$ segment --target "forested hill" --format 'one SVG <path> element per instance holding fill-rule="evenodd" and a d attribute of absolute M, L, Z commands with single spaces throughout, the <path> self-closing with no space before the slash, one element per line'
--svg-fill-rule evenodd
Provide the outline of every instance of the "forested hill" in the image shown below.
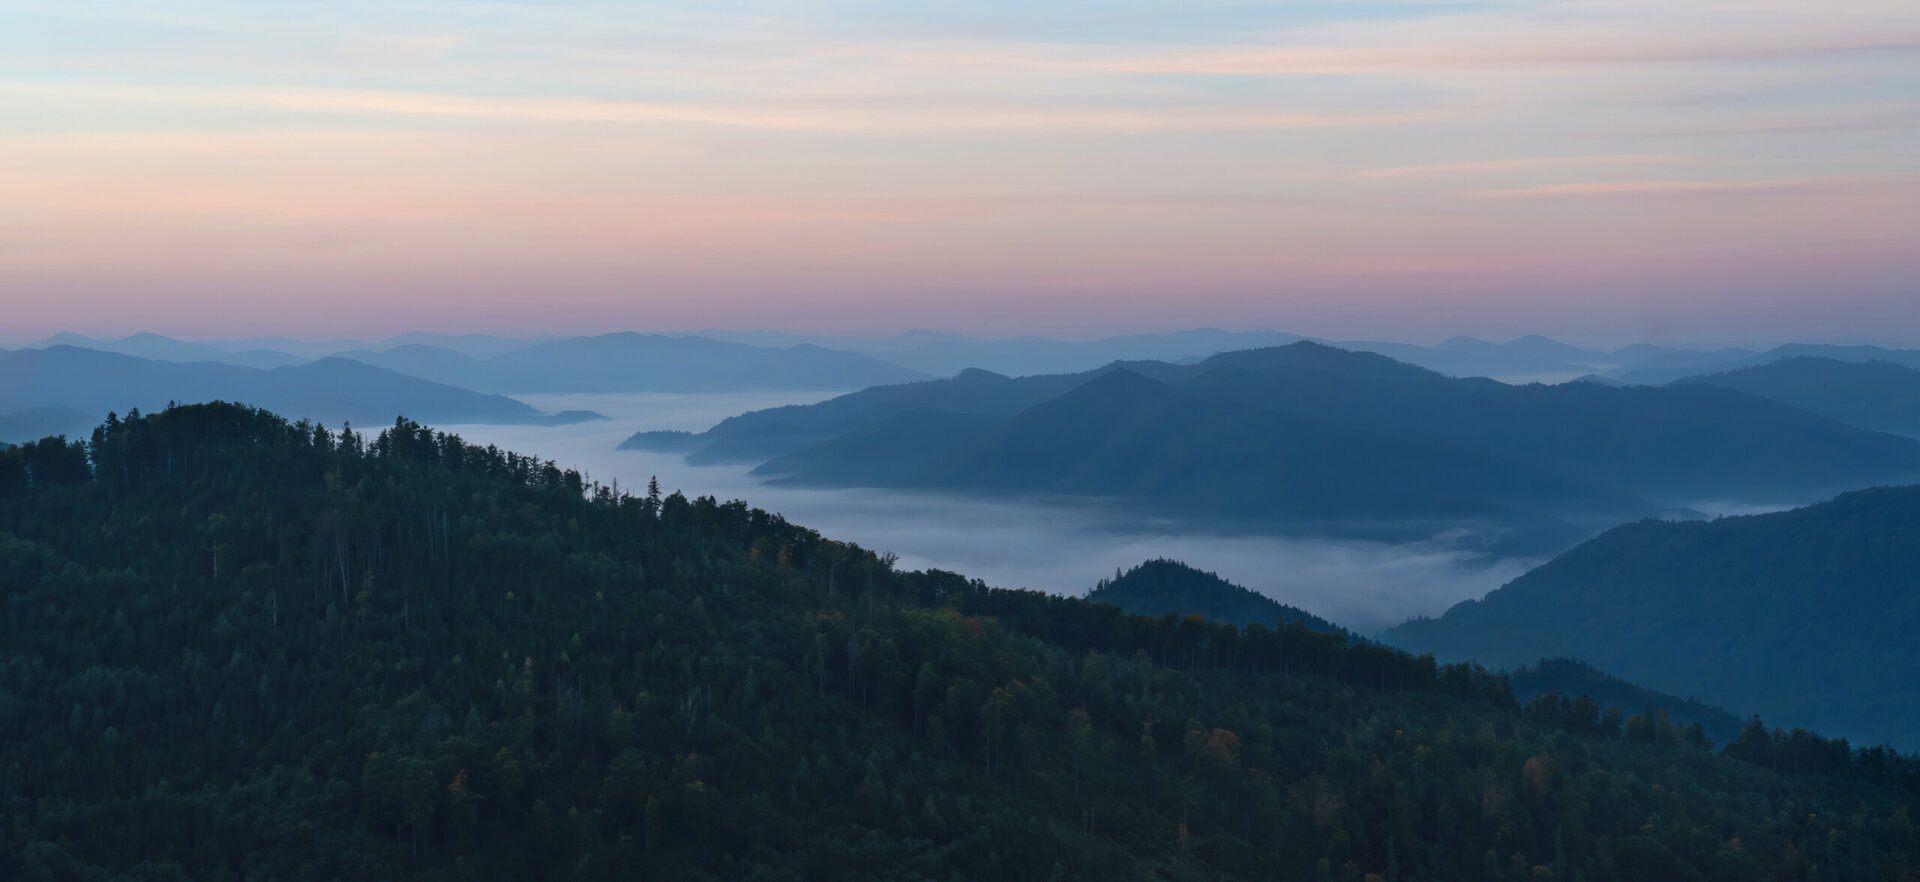
<path fill-rule="evenodd" d="M 1268 627 L 1298 625 L 1327 634 L 1342 630 L 1326 620 L 1223 579 L 1215 573 L 1200 570 L 1178 561 L 1155 558 L 1100 582 L 1086 596 L 1090 602 L 1110 604 L 1126 612 L 1145 616 L 1176 615 L 1198 615 L 1209 620 L 1243 626 L 1257 622 Z"/>
<path fill-rule="evenodd" d="M 1611 388 L 1594 383 L 1513 386 L 1486 379 L 1454 379 L 1376 354 L 1302 342 L 1280 347 L 1221 353 L 1193 365 L 1123 361 L 1080 374 L 1012 378 L 974 370 L 949 379 L 870 388 L 815 404 L 775 408 L 733 416 L 700 434 L 641 432 L 623 445 L 677 452 L 696 462 L 750 462 L 767 479 L 820 486 L 871 486 L 1106 501 L 1128 510 L 1154 510 L 1233 529 L 1362 533 L 1398 523 L 1403 534 L 1431 534 L 1462 523 L 1498 523 L 1531 549 L 1563 550 L 1600 527 L 1710 500 L 1765 503 L 1821 498 L 1842 490 L 1920 479 L 1920 442 L 1847 425 L 1773 400 L 1711 385 Z"/>
<path fill-rule="evenodd" d="M 1912 640 L 1920 605 L 1920 486 L 1856 491 L 1817 505 L 1780 513 L 1689 522 L 1650 521 L 1616 528 L 1562 555 L 1477 601 L 1461 603 L 1439 618 L 1409 622 L 1388 634 L 1396 645 L 1499 665 L 1526 663 L 1545 656 L 1573 656 L 1645 686 L 1852 737 L 1861 742 L 1920 746 L 1914 727 L 1920 723 L 1920 644 Z"/>
<path fill-rule="evenodd" d="M 1363 879 L 1907 879 L 1920 863 L 1920 766 L 1906 758 L 1754 727 L 1724 756 L 1659 716 L 1622 723 L 1528 715 L 1498 676 L 1307 631 L 1137 617 L 1081 600 L 993 589 L 950 573 L 914 572 L 737 502 L 617 495 L 549 462 L 479 448 L 402 421 L 376 437 L 330 432 L 233 405 L 199 405 L 105 425 L 85 445 L 48 440 L 0 451 L 0 856 L 4 879 Z"/>

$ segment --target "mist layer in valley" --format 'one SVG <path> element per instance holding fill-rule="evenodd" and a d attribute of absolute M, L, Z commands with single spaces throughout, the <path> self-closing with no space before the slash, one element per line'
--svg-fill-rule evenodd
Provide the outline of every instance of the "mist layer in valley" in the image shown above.
<path fill-rule="evenodd" d="M 934 493 L 868 489 L 823 489 L 770 485 L 749 474 L 750 465 L 688 465 L 681 455 L 615 448 L 625 437 L 642 430 L 700 431 L 729 416 L 755 409 L 820 401 L 837 393 L 775 393 L 526 395 L 519 398 L 542 410 L 591 409 L 610 419 L 567 426 L 441 425 L 471 441 L 542 456 L 637 493 L 655 475 L 664 491 L 742 499 L 839 539 L 898 554 L 904 566 L 952 570 L 993 584 L 1079 595 L 1103 577 L 1152 557 L 1172 557 L 1215 571 L 1233 581 L 1363 633 L 1371 633 L 1417 615 L 1436 615 L 1460 600 L 1476 598 L 1518 576 L 1539 561 L 1492 556 L 1482 550 L 1490 538 L 1470 529 L 1450 529 L 1423 541 L 1393 544 L 1345 539 L 1191 532 L 1145 517 L 1123 517 L 1084 505 L 992 501 Z"/>

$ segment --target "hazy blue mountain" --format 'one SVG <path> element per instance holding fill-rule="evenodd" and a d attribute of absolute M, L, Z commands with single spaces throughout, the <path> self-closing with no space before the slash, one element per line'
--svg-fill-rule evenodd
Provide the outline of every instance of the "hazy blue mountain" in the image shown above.
<path fill-rule="evenodd" d="M 1203 328 L 1169 333 L 1126 335 L 1087 341 L 1064 341 L 1032 336 L 998 340 L 986 340 L 922 330 L 875 340 L 759 332 L 700 332 L 716 338 L 763 345 L 789 345 L 802 342 L 869 354 L 933 375 L 949 376 L 969 367 L 1013 375 L 1077 373 L 1118 361 L 1194 362 L 1220 352 L 1285 345 L 1308 338 L 1280 331 L 1227 331 Z M 1345 348 L 1378 352 L 1454 376 L 1495 376 L 1584 373 L 1607 361 L 1607 354 L 1585 350 L 1535 335 L 1499 344 L 1461 336 L 1432 347 L 1401 343 L 1362 341 L 1332 343 Z"/>
<path fill-rule="evenodd" d="M 207 362 L 173 362 L 144 359 L 70 346 L 43 349 L 0 352 L 0 414 L 35 407 L 62 406 L 90 413 L 125 412 L 133 408 L 151 411 L 172 402 L 223 400 L 260 402 L 280 412 L 334 424 L 348 419 L 363 425 L 389 422 L 402 412 L 433 423 L 549 423 L 598 418 L 597 414 L 546 415 L 512 398 L 481 393 L 407 376 L 347 359 L 330 358 L 296 366 L 265 370 Z"/>
<path fill-rule="evenodd" d="M 411 332 L 386 339 L 365 347 L 354 347 L 383 351 L 389 351 L 398 347 L 421 346 L 453 351 L 477 359 L 490 358 L 559 338 L 549 335 L 544 335 L 526 338 L 516 338 L 482 334 L 455 335 L 425 332 Z"/>
<path fill-rule="evenodd" d="M 1179 616 L 1198 615 L 1212 621 L 1244 626 L 1256 622 L 1268 627 L 1298 625 L 1324 633 L 1344 633 L 1343 629 L 1319 617 L 1223 579 L 1216 574 L 1170 559 L 1153 559 L 1097 583 L 1085 597 L 1089 602 L 1110 604 L 1127 613 L 1156 617 L 1169 613 Z"/>
<path fill-rule="evenodd" d="M 423 344 L 405 344 L 386 349 L 359 349 L 340 352 L 335 357 L 349 359 L 385 369 L 436 382 L 476 389 L 488 389 L 494 385 L 489 367 L 481 360 L 455 350 Z"/>
<path fill-rule="evenodd" d="M 226 350 L 203 344 L 186 342 L 156 334 L 143 332 L 120 338 L 93 338 L 69 332 L 62 332 L 44 340 L 21 348 L 41 349 L 57 346 L 73 346 L 149 359 L 179 362 L 204 361 L 223 361 L 230 353 Z"/>
<path fill-rule="evenodd" d="M 261 369 L 269 369 L 293 366 L 306 363 L 312 359 L 275 350 L 263 349 L 246 349 L 227 354 L 221 361 L 230 364 Z"/>
<path fill-rule="evenodd" d="M 1647 380 L 1665 376 L 1674 371 L 1682 371 L 1689 374 L 1746 362 L 1760 354 L 1755 350 L 1739 348 L 1724 348 L 1712 350 L 1673 349 L 1646 344 L 1638 344 L 1615 351 L 1610 360 L 1617 365 L 1601 374 L 1616 384 L 1643 385 L 1662 385 L 1666 380 L 1651 382 Z"/>
<path fill-rule="evenodd" d="M 493 388 L 500 391 L 547 392 L 716 391 L 746 389 L 841 389 L 910 381 L 924 375 L 868 356 L 803 344 L 783 349 L 747 346 L 704 339 L 620 333 L 551 341 L 488 359 Z"/>
<path fill-rule="evenodd" d="M 1751 353 L 1746 350 L 1732 349 L 1706 355 L 1739 355 L 1725 360 L 1693 361 L 1682 359 L 1666 363 L 1643 363 L 1608 372 L 1610 378 L 1637 385 L 1663 385 L 1708 373 L 1722 373 L 1745 368 L 1763 366 L 1783 359 L 1813 357 L 1846 362 L 1886 362 L 1920 370 L 1920 350 L 1892 349 L 1871 345 L 1807 344 L 1794 343 L 1779 346 L 1762 353 Z"/>
<path fill-rule="evenodd" d="M 1676 384 L 1701 384 L 1726 387 L 1770 399 L 1863 428 L 1905 435 L 1920 435 L 1920 370 L 1889 362 L 1874 361 L 1854 362 L 1821 357 L 1794 357 L 1758 366 L 1678 380 Z"/>
<path fill-rule="evenodd" d="M 926 410 L 990 416 L 1006 416 L 1062 394 L 1089 379 L 1094 374 L 1029 376 L 1016 379 L 982 370 L 968 370 L 948 379 L 871 387 L 811 405 L 796 405 L 755 411 L 728 418 L 697 437 L 699 448 L 691 459 L 696 462 L 760 462 L 791 453 L 910 411 Z M 624 443 L 623 447 L 683 450 L 687 442 L 680 437 L 641 432 Z"/>
<path fill-rule="evenodd" d="M 784 483 L 821 486 L 853 485 L 953 491 L 1001 496 L 1047 496 L 1109 501 L 1120 514 L 1236 529 L 1322 530 L 1392 540 L 1424 537 L 1463 520 L 1511 527 L 1503 548 L 1528 551 L 1565 548 L 1586 533 L 1545 515 L 1576 514 L 1613 522 L 1650 513 L 1654 508 L 1629 496 L 1478 451 L 1358 431 L 1201 400 L 1123 367 L 1093 374 L 1068 392 L 1007 416 L 922 409 L 889 415 L 857 430 L 764 463 L 755 472 Z M 1013 392 L 1032 392 L 1037 384 L 978 374 L 970 378 L 988 404 L 1005 407 Z M 954 396 L 965 383 L 926 384 Z"/>
<path fill-rule="evenodd" d="M 1414 437 L 1495 454 L 1669 504 L 1732 500 L 1775 501 L 1820 498 L 1843 489 L 1920 479 L 1920 443 L 1849 426 L 1773 401 L 1713 386 L 1609 387 L 1591 383 L 1508 385 L 1484 379 L 1452 379 L 1373 355 L 1303 343 L 1277 349 L 1223 354 L 1192 368 L 1203 373 L 1180 387 L 1197 396 L 1387 435 Z M 1216 364 L 1252 368 L 1233 372 L 1206 370 Z"/>
<path fill-rule="evenodd" d="M 1857 344 L 1820 344 L 1790 343 L 1775 348 L 1765 353 L 1768 361 L 1790 358 L 1814 357 L 1853 362 L 1886 362 L 1920 370 L 1920 350 L 1910 349 L 1893 349 L 1875 345 Z"/>
<path fill-rule="evenodd" d="M 1104 373 L 1066 394 L 1006 418 L 990 433 L 914 470 L 902 483 L 906 486 L 1020 494 L 1114 497 L 1188 520 L 1277 523 L 1299 521 L 1496 516 L 1516 511 L 1628 515 L 1651 512 L 1646 503 L 1493 455 L 1412 438 L 1377 434 L 1197 399 L 1166 384 L 1125 369 Z"/>
<path fill-rule="evenodd" d="M 314 360 L 347 350 L 365 348 L 370 345 L 367 341 L 343 339 L 301 340 L 284 337 L 254 337 L 248 338 L 201 341 L 207 345 L 236 354 L 251 350 L 265 350 L 284 354 L 305 360 Z"/>
<path fill-rule="evenodd" d="M 970 367 L 1013 375 L 1058 374 L 1090 370 L 1115 361 L 1171 361 L 1192 355 L 1206 355 L 1228 350 L 1280 345 L 1303 339 L 1298 335 L 1275 331 L 1232 332 L 1215 329 L 1198 329 L 1164 334 L 1125 335 L 1090 341 L 1061 341 L 1029 336 L 1004 340 L 942 339 L 916 348 L 883 352 L 887 360 L 931 375 L 948 377 Z"/>
<path fill-rule="evenodd" d="M 71 346 L 146 359 L 173 362 L 215 362 L 261 368 L 269 368 L 302 363 L 305 358 L 280 351 L 259 347 L 232 349 L 205 343 L 187 342 L 156 334 L 144 332 L 118 338 L 92 338 L 69 332 L 64 332 L 21 348 L 44 349 L 56 346 Z"/>
<path fill-rule="evenodd" d="M 779 457 L 758 466 L 753 473 L 773 477 L 777 482 L 827 486 L 895 487 L 910 482 L 928 462 L 952 454 L 988 436 L 999 427 L 1002 418 L 941 410 L 919 409 L 889 417 L 803 450 Z M 662 439 L 658 448 L 667 446 L 673 439 Z"/>
<path fill-rule="evenodd" d="M 1449 376 L 1460 377 L 1499 377 L 1587 373 L 1607 359 L 1606 353 L 1584 350 L 1537 334 L 1499 343 L 1468 337 L 1455 337 L 1431 347 L 1400 343 L 1369 341 L 1328 342 L 1333 346 L 1352 351 L 1373 352 Z"/>
<path fill-rule="evenodd" d="M 1483 379 L 1455 379 L 1382 356 L 1305 343 L 1218 354 L 1191 366 L 1135 361 L 1079 374 L 1014 378 L 973 370 L 951 379 L 872 388 L 812 405 L 775 408 L 736 416 L 697 436 L 641 434 L 625 445 L 690 453 L 691 462 L 763 462 L 762 473 L 804 483 L 883 483 L 882 474 L 903 486 L 967 487 L 999 491 L 1117 496 L 1146 493 L 1147 472 L 1123 477 L 1120 449 L 1105 472 L 1094 461 L 1105 444 L 1133 443 L 1142 463 L 1172 471 L 1182 462 L 1241 456 L 1255 466 L 1342 437 L 1384 456 L 1414 455 L 1378 446 L 1388 441 L 1437 451 L 1436 456 L 1464 467 L 1466 453 L 1503 464 L 1491 474 L 1535 482 L 1477 488 L 1432 474 L 1409 475 L 1404 490 L 1447 487 L 1465 507 L 1497 501 L 1612 498 L 1592 511 L 1624 511 L 1621 501 L 1638 497 L 1677 506 L 1704 501 L 1788 501 L 1920 477 L 1920 443 L 1855 427 L 1735 390 L 1707 386 L 1610 388 L 1590 383 L 1514 386 Z M 1155 382 L 1134 384 L 1139 400 L 1120 394 L 1073 402 L 1056 427 L 1018 434 L 1006 425 L 966 446 L 912 442 L 933 434 L 918 411 L 1010 419 L 1121 369 Z M 1376 482 L 1402 460 L 1383 466 L 1328 448 L 1319 491 L 1328 495 L 1341 481 Z M 1181 485 L 1170 473 L 1152 494 L 1178 493 L 1197 506 L 1205 501 L 1199 484 Z M 860 460 L 876 460 L 876 445 L 897 438 L 903 450 L 870 468 Z M 1224 473 L 1212 473 L 1224 492 L 1253 493 Z M 830 443 L 856 432 L 864 433 L 845 444 Z"/>
<path fill-rule="evenodd" d="M 1856 491 L 1817 505 L 1781 513 L 1691 522 L 1646 521 L 1609 530 L 1478 600 L 1461 603 L 1438 618 L 1410 621 L 1386 635 L 1396 645 L 1450 659 L 1472 658 L 1497 666 L 1513 666 L 1544 657 L 1572 656 L 1651 688 L 1759 714 L 1774 724 L 1816 727 L 1863 743 L 1892 742 L 1907 748 L 1920 746 L 1920 641 L 1913 640 L 1920 614 L 1920 486 Z"/>
<path fill-rule="evenodd" d="M 872 354 L 884 354 L 916 349 L 935 343 L 962 342 L 978 342 L 975 338 L 956 333 L 924 329 L 917 329 L 883 337 L 869 338 L 771 331 L 745 331 L 722 329 L 702 329 L 696 331 L 673 334 L 669 336 L 697 337 L 755 346 L 779 348 L 808 344 L 834 349 Z"/>
<path fill-rule="evenodd" d="M 0 442 L 20 443 L 51 436 L 85 437 L 100 420 L 99 416 L 72 407 L 60 406 L 41 406 L 0 414 Z"/>
<path fill-rule="evenodd" d="M 535 343 L 482 359 L 444 346 L 410 343 L 383 350 L 355 350 L 342 356 L 385 368 L 468 388 L 504 393 L 717 392 L 750 389 L 843 389 L 924 379 L 924 375 L 869 356 L 804 344 L 781 348 L 753 346 L 694 337 L 618 333 L 591 337 L 574 337 Z"/>

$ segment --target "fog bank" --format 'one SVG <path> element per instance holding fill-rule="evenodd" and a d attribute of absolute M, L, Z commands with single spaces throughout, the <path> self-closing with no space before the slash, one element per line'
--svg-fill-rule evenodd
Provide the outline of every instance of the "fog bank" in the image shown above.
<path fill-rule="evenodd" d="M 665 490 L 743 500 L 835 538 L 898 554 L 904 567 L 947 569 L 1003 587 L 1024 587 L 1078 596 L 1103 577 L 1152 557 L 1176 558 L 1360 632 L 1371 633 L 1415 615 L 1436 615 L 1460 600 L 1480 596 L 1523 572 L 1537 562 L 1490 558 L 1477 550 L 1479 537 L 1457 532 L 1418 543 L 1394 544 L 1337 539 L 1214 534 L 1127 525 L 1087 507 L 1029 502 L 1001 502 L 931 493 L 857 489 L 809 489 L 766 485 L 747 474 L 749 466 L 687 466 L 678 455 L 615 449 L 633 431 L 663 429 L 701 431 L 726 417 L 751 409 L 818 401 L 836 393 L 739 393 L 718 395 L 632 394 L 535 395 L 520 398 L 541 410 L 593 409 L 610 420 L 562 427 L 453 425 L 439 427 L 474 441 L 541 456 L 636 493 L 655 475 Z"/>

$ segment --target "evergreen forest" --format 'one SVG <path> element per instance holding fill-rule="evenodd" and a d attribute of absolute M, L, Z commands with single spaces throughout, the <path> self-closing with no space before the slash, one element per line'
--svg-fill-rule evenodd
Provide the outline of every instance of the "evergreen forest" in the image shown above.
<path fill-rule="evenodd" d="M 1716 745 L 1702 727 L 1552 691 L 1518 702 L 1504 675 L 1303 627 L 1128 614 L 1109 604 L 989 586 L 955 573 L 902 570 L 891 556 L 834 540 L 743 503 L 596 484 L 552 461 L 470 444 L 403 419 L 373 434 L 290 421 L 247 406 L 211 403 L 110 418 L 82 442 L 53 438 L 0 449 L 0 879 L 32 880 L 629 879 L 1412 880 L 1912 880 L 1920 877 L 1920 761 L 1750 719 L 1732 744 Z"/>

